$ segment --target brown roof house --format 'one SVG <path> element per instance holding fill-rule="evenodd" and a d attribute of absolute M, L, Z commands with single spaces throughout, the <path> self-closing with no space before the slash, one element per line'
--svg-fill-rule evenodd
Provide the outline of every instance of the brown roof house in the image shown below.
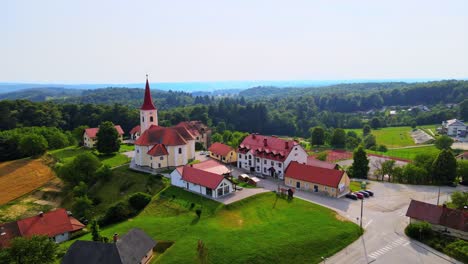
<path fill-rule="evenodd" d="M 424 221 L 430 223 L 434 231 L 442 232 L 452 236 L 464 239 L 468 239 L 468 212 L 465 210 L 459 210 L 447 208 L 446 206 L 439 206 L 419 201 L 412 200 L 407 211 L 406 216 L 410 217 L 410 222 L 412 223 Z"/>
<path fill-rule="evenodd" d="M 228 163 L 237 162 L 237 154 L 234 148 L 231 147 L 227 145 L 217 142 L 216 142 L 212 144 L 208 150 L 211 158 L 218 160 L 224 163 Z"/>

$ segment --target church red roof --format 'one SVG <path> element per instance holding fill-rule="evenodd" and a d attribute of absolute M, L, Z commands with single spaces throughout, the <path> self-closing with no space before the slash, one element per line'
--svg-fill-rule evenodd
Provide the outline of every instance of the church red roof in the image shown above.
<path fill-rule="evenodd" d="M 234 150 L 233 148 L 227 145 L 217 142 L 216 142 L 212 144 L 208 150 L 213 153 L 218 155 L 225 156 L 231 151 Z"/>
<path fill-rule="evenodd" d="M 195 138 L 191 132 L 185 127 L 179 126 L 175 126 L 170 128 L 173 129 L 177 131 L 185 140 L 194 140 Z"/>
<path fill-rule="evenodd" d="M 144 97 L 144 101 L 141 107 L 141 110 L 156 110 L 156 108 L 153 103 L 152 99 L 149 85 L 148 78 L 146 80 L 145 93 Z"/>
<path fill-rule="evenodd" d="M 20 232 L 22 236 L 45 235 L 51 237 L 68 232 L 79 230 L 84 228 L 85 226 L 77 220 L 72 217 L 68 215 L 66 210 L 62 208 L 56 210 L 45 213 L 28 218 L 17 221 L 18 227 Z"/>
<path fill-rule="evenodd" d="M 183 121 L 177 124 L 176 127 L 182 126 L 186 128 L 192 135 L 196 136 L 204 134 L 210 131 L 212 131 L 202 122 L 198 120 L 193 120 L 191 121 Z"/>
<path fill-rule="evenodd" d="M 136 125 L 138 126 L 133 127 L 131 131 L 130 132 L 131 136 L 132 135 L 138 132 L 139 133 L 141 132 L 141 128 L 140 125 Z"/>
<path fill-rule="evenodd" d="M 238 149 L 238 152 L 244 154 L 250 151 L 254 154 L 254 156 L 273 160 L 284 161 L 291 151 L 298 143 L 293 140 L 287 140 L 272 136 L 267 136 L 255 134 L 250 134 L 243 140 Z"/>
<path fill-rule="evenodd" d="M 178 130 L 172 128 L 168 128 L 159 126 L 152 125 L 135 141 L 135 145 L 146 146 L 150 146 L 158 144 L 163 144 L 166 146 L 173 146 L 184 145 L 188 143 L 181 134 L 180 134 Z"/>
<path fill-rule="evenodd" d="M 86 135 L 87 134 L 89 138 L 95 138 L 97 133 L 98 133 L 99 129 L 100 128 L 89 128 L 85 129 L 85 131 Z M 120 125 L 116 125 L 114 126 L 117 131 L 119 135 L 123 135 L 124 133 L 124 132 Z"/>
<path fill-rule="evenodd" d="M 155 157 L 158 156 L 168 155 L 168 152 L 166 148 L 163 144 L 155 144 L 147 153 L 148 155 L 155 156 Z"/>
<path fill-rule="evenodd" d="M 296 161 L 291 161 L 285 172 L 285 176 L 291 178 L 300 180 L 312 183 L 317 183 L 322 185 L 329 186 L 337 189 L 342 177 L 343 177 L 344 171 L 337 170 L 318 167 L 308 165 L 299 163 Z"/>
<path fill-rule="evenodd" d="M 191 165 L 187 165 L 183 167 L 182 176 L 182 180 L 192 183 L 196 184 L 213 189 L 216 189 L 221 182 L 224 178 L 223 176 L 218 174 L 206 171 L 189 166 Z"/>

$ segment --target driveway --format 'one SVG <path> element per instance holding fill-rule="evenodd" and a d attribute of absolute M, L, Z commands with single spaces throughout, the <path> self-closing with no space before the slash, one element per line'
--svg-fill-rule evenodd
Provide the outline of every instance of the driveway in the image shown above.
<path fill-rule="evenodd" d="M 234 192 L 224 197 L 222 197 L 215 200 L 224 204 L 230 204 L 246 198 L 257 194 L 266 192 L 270 192 L 270 190 L 262 188 L 243 188 L 243 190 Z"/>
<path fill-rule="evenodd" d="M 384 264 L 405 263 L 424 263 L 429 264 L 452 263 L 461 263 L 449 257 L 414 240 L 409 239 L 404 233 L 404 229 L 410 220 L 405 215 L 411 199 L 415 199 L 436 204 L 438 188 L 434 186 L 417 186 L 377 182 L 372 181 L 370 187 L 376 196 L 363 200 L 363 217 L 362 225 L 365 230 L 364 235 L 346 248 L 328 259 L 325 263 L 380 263 Z M 332 198 L 298 190 L 295 194 L 295 197 L 331 208 L 346 218 L 359 224 L 361 201 L 355 201 L 344 198 Z M 441 187 L 440 203 L 445 202 L 454 190 L 468 191 L 468 187 L 460 186 L 456 188 Z M 277 190 L 278 185 L 283 183 L 270 179 L 262 179 L 258 185 L 269 190 Z M 244 172 L 237 170 L 236 174 Z"/>

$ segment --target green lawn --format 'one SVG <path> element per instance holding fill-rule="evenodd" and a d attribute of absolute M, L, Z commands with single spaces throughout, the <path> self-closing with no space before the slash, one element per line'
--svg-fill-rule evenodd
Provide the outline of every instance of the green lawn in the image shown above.
<path fill-rule="evenodd" d="M 428 153 L 435 154 L 439 152 L 439 151 L 435 146 L 431 145 L 431 146 L 416 147 L 400 149 L 387 150 L 389 151 L 383 153 L 369 150 L 367 150 L 368 153 L 372 153 L 393 157 L 401 158 L 405 159 L 412 160 L 416 157 L 416 155 L 423 153 Z"/>
<path fill-rule="evenodd" d="M 324 207 L 297 199 L 289 202 L 285 199 L 279 198 L 273 193 L 264 193 L 227 206 L 191 193 L 175 187 L 170 187 L 157 196 L 153 200 L 142 213 L 133 219 L 102 229 L 101 234 L 110 237 L 115 233 L 123 234 L 133 227 L 137 227 L 142 229 L 156 240 L 172 241 L 176 242 L 166 252 L 154 259 L 152 263 L 197 263 L 197 240 L 203 240 L 208 252 L 208 263 L 319 263 L 322 256 L 327 257 L 332 255 L 358 238 L 360 230 L 358 226 L 351 222 L 339 220 L 333 211 Z M 196 208 L 202 208 L 202 216 L 199 220 L 194 212 Z M 61 247 L 68 247 L 72 242 L 63 243 Z M 91 239 L 89 234 L 79 239 Z M 191 203 L 195 203 L 191 210 Z"/>
<path fill-rule="evenodd" d="M 114 167 L 119 166 L 130 162 L 130 158 L 124 155 L 119 153 L 111 154 L 107 155 L 99 153 L 95 150 L 88 149 L 83 147 L 72 146 L 66 148 L 50 151 L 49 152 L 53 157 L 61 162 L 67 162 L 71 160 L 76 156 L 82 153 L 88 152 L 92 152 L 94 154 L 100 159 L 102 163 Z"/>
<path fill-rule="evenodd" d="M 119 151 L 120 153 L 125 152 L 131 151 L 135 150 L 134 145 L 121 144 L 120 147 Z"/>

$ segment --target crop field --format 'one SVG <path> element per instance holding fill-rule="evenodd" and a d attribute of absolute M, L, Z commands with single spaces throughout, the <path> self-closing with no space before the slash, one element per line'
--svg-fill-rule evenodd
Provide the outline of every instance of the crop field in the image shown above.
<path fill-rule="evenodd" d="M 22 159 L 18 160 L 5 162 L 0 163 L 0 184 L 1 188 L 0 197 L 0 206 L 6 203 L 33 191 L 42 186 L 54 178 L 56 177 L 51 168 L 46 165 L 42 159 Z"/>

